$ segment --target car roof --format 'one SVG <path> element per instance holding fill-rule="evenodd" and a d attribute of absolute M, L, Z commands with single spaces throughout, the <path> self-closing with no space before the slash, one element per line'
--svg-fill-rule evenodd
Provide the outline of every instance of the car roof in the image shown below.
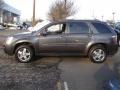
<path fill-rule="evenodd" d="M 53 23 L 60 23 L 73 22 L 95 22 L 104 23 L 106 23 L 98 20 L 76 20 L 70 19 L 68 20 L 63 20 L 57 21 L 53 21 Z"/>

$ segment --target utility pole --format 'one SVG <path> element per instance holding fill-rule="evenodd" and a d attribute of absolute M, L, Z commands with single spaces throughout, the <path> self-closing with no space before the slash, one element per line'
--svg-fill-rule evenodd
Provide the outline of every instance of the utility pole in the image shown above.
<path fill-rule="evenodd" d="M 66 6 L 67 0 L 65 0 L 65 8 L 66 10 Z"/>
<path fill-rule="evenodd" d="M 102 22 L 103 20 L 104 16 L 100 16 L 102 17 Z"/>
<path fill-rule="evenodd" d="M 115 13 L 116 12 L 111 13 L 113 14 L 113 23 L 115 23 L 115 17 L 114 19 Z"/>
<path fill-rule="evenodd" d="M 93 19 L 95 19 L 95 17 L 94 8 L 92 14 Z"/>
<path fill-rule="evenodd" d="M 64 4 L 65 10 L 65 14 L 67 9 L 65 8 L 67 8 L 66 3 L 67 5 L 67 0 L 65 0 Z M 66 17 L 66 16 L 65 15 L 65 17 Z"/>
<path fill-rule="evenodd" d="M 36 0 L 33 0 L 33 15 L 32 22 L 32 26 L 36 25 L 35 24 L 35 12 L 36 14 L 35 10 L 36 4 Z"/>

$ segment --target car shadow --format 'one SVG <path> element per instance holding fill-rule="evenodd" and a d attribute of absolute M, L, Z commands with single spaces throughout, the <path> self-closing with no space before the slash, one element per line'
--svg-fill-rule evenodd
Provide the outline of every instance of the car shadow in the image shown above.
<path fill-rule="evenodd" d="M 57 58 L 57 61 L 55 57 L 54 60 L 56 60 L 56 62 L 51 62 L 51 63 L 46 61 L 49 58 L 39 58 L 38 56 L 38 59 L 29 63 L 19 63 L 15 60 L 10 59 L 6 60 L 1 59 L 0 64 L 0 71 L 1 69 L 0 74 L 0 90 L 9 90 L 7 89 L 14 90 L 39 90 L 37 89 L 42 90 L 46 90 L 50 88 L 53 88 L 50 90 L 55 90 L 57 82 L 60 80 L 60 72 L 61 72 L 59 68 L 58 70 L 58 66 L 61 61 L 61 59 L 59 58 Z M 45 60 L 46 62 L 42 62 Z"/>
<path fill-rule="evenodd" d="M 94 76 L 96 80 L 97 84 L 96 86 L 96 90 L 106 90 L 107 89 L 105 85 L 106 85 L 106 81 L 114 79 L 119 78 L 118 69 L 117 71 L 118 63 L 113 65 L 115 67 L 112 69 L 110 68 L 107 62 L 105 62 L 101 68 L 96 72 Z"/>
<path fill-rule="evenodd" d="M 59 64 L 63 61 L 62 58 L 63 57 L 42 57 L 36 56 L 34 60 L 33 60 L 29 63 L 27 64 L 33 66 L 37 66 L 41 68 L 49 68 L 54 67 L 58 68 Z"/>

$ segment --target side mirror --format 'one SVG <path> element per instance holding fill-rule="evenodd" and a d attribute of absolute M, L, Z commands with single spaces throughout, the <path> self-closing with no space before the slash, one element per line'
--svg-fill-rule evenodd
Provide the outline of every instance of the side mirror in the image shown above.
<path fill-rule="evenodd" d="M 42 36 L 46 36 L 48 33 L 44 30 L 40 33 Z"/>

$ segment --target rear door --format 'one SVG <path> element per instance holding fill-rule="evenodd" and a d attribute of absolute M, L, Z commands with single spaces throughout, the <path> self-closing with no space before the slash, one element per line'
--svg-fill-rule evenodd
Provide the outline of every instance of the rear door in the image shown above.
<path fill-rule="evenodd" d="M 67 41 L 66 45 L 67 43 L 67 48 L 68 52 L 74 53 L 72 52 L 77 52 L 81 54 L 83 54 L 85 51 L 86 46 L 90 40 L 91 36 L 89 26 L 88 27 L 87 23 L 83 22 L 69 22 L 67 25 L 67 32 L 64 33 L 67 33 L 66 39 Z"/>

